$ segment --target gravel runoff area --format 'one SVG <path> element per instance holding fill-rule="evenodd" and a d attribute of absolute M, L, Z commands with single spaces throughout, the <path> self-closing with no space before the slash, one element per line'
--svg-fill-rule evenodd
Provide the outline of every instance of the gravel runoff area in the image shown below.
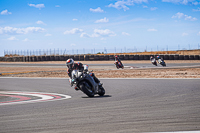
<path fill-rule="evenodd" d="M 79 61 L 84 64 L 88 64 L 89 66 L 89 70 L 93 70 L 93 71 L 98 78 L 200 78 L 200 66 L 186 67 L 181 68 L 177 67 L 157 67 L 152 65 L 152 67 L 150 68 L 140 68 L 126 67 L 123 69 L 118 69 L 113 65 L 114 61 Z M 56 78 L 54 77 L 61 78 L 68 78 L 67 71 L 67 67 L 65 66 L 52 66 L 54 67 L 46 66 L 14 66 L 14 64 L 65 64 L 65 61 L 55 61 L 53 62 L 0 62 L 0 64 L 13 64 L 13 66 L 3 67 L 5 66 L 0 66 L 0 77 L 37 77 Z M 179 63 L 200 63 L 200 61 L 198 60 L 177 61 L 173 60 L 168 60 L 167 59 L 166 64 L 174 63 L 172 64 Z M 132 64 L 137 63 L 135 64 L 144 63 L 152 63 L 149 61 L 121 61 L 125 64 Z M 110 66 L 104 66 L 100 65 L 92 66 L 89 65 L 91 64 L 113 64 Z"/>

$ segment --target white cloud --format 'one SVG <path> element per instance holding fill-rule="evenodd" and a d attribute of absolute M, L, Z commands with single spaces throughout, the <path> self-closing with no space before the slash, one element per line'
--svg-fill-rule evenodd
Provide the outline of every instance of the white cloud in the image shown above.
<path fill-rule="evenodd" d="M 30 40 L 27 38 L 26 38 L 23 40 L 22 41 L 26 42 Z"/>
<path fill-rule="evenodd" d="M 178 18 L 179 19 L 184 18 L 185 20 L 196 21 L 197 19 L 197 18 L 183 14 L 183 13 L 178 12 L 178 13 L 172 16 L 172 18 Z"/>
<path fill-rule="evenodd" d="M 39 21 L 36 22 L 37 24 L 46 25 L 44 22 L 39 20 Z"/>
<path fill-rule="evenodd" d="M 74 34 L 83 32 L 83 30 L 78 28 L 74 28 L 74 29 L 67 31 L 64 32 L 64 34 Z"/>
<path fill-rule="evenodd" d="M 99 13 L 105 12 L 99 7 L 95 9 L 90 8 L 90 11 L 93 12 L 101 12 Z"/>
<path fill-rule="evenodd" d="M 27 4 L 31 7 L 34 7 L 40 9 L 45 7 L 44 4 L 35 4 L 37 5 L 33 4 Z"/>
<path fill-rule="evenodd" d="M 196 35 L 200 35 L 200 30 L 199 33 Z"/>
<path fill-rule="evenodd" d="M 86 33 L 82 33 L 80 36 L 80 37 L 85 38 L 90 38 L 91 36 Z"/>
<path fill-rule="evenodd" d="M 1 13 L 1 15 L 5 15 L 12 14 L 11 12 L 8 12 L 7 8 L 5 11 L 4 9 Z"/>
<path fill-rule="evenodd" d="M 86 33 L 82 33 L 80 37 L 86 38 L 90 38 L 91 36 L 91 38 L 98 37 L 103 37 L 116 36 L 116 34 L 112 31 L 111 31 L 108 29 L 102 30 L 98 29 L 94 29 L 94 33 L 91 35 L 90 35 Z"/>
<path fill-rule="evenodd" d="M 130 34 L 125 32 L 122 32 L 122 35 L 129 36 L 130 36 Z"/>
<path fill-rule="evenodd" d="M 60 5 L 56 5 L 55 7 L 60 7 Z"/>
<path fill-rule="evenodd" d="M 188 33 L 184 33 L 186 32 L 182 33 L 182 36 L 188 36 Z"/>
<path fill-rule="evenodd" d="M 4 27 L 0 27 L 0 34 L 24 34 L 33 33 L 37 33 L 45 31 L 45 29 L 40 27 L 33 27 L 21 28 L 17 28 L 9 27 L 10 26 L 6 27 L 2 28 Z"/>
<path fill-rule="evenodd" d="M 108 20 L 105 16 L 103 19 L 97 20 L 96 19 L 95 23 L 100 23 L 109 22 L 109 18 Z"/>
<path fill-rule="evenodd" d="M 44 36 L 52 36 L 52 34 L 47 34 Z"/>
<path fill-rule="evenodd" d="M 116 36 L 116 34 L 112 31 L 111 31 L 108 29 L 102 30 L 98 29 L 94 29 L 94 34 L 93 32 L 92 37 L 101 37 L 99 36 L 103 37 Z"/>
<path fill-rule="evenodd" d="M 149 1 L 147 0 L 128 0 L 124 1 L 126 0 L 122 0 L 120 1 L 115 2 L 117 3 L 112 4 L 112 3 L 108 5 L 108 7 L 112 7 L 118 9 L 123 9 L 125 11 L 130 9 L 126 6 L 130 6 L 134 5 L 134 3 L 140 4 L 144 2 L 146 3 Z"/>
<path fill-rule="evenodd" d="M 159 9 L 156 7 L 151 7 L 150 10 L 153 11 Z"/>
<path fill-rule="evenodd" d="M 78 19 L 73 19 L 73 21 L 78 21 Z"/>
<path fill-rule="evenodd" d="M 162 0 L 162 2 L 169 2 L 178 4 L 182 4 L 186 5 L 191 4 L 192 5 L 196 5 L 200 4 L 200 2 L 197 1 L 199 0 Z"/>
<path fill-rule="evenodd" d="M 152 32 L 153 30 L 153 32 L 158 30 L 156 29 L 152 28 L 154 29 L 149 29 L 146 31 L 148 31 Z"/>
<path fill-rule="evenodd" d="M 143 8 L 148 8 L 148 6 L 143 6 Z"/>
<path fill-rule="evenodd" d="M 199 9 L 193 9 L 193 11 L 200 11 L 200 7 L 197 8 Z"/>
<path fill-rule="evenodd" d="M 19 40 L 14 36 L 9 37 L 11 38 L 7 38 L 7 40 L 11 40 L 11 41 L 15 40 Z"/>

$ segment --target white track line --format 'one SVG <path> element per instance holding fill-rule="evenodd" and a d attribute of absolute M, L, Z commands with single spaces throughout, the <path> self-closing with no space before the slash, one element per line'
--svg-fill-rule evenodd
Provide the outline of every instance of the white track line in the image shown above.
<path fill-rule="evenodd" d="M 41 99 L 32 100 L 26 101 L 13 102 L 9 103 L 1 103 L 0 105 L 4 105 L 17 104 L 33 103 L 36 102 L 46 102 L 51 101 L 62 100 L 71 98 L 71 96 L 67 95 L 54 93 L 38 92 L 16 92 L 4 91 L 0 91 L 0 94 L 10 94 L 23 95 L 27 95 L 31 96 L 40 97 Z M 63 98 L 58 99 L 54 99 L 54 97 L 52 96 L 44 95 L 47 94 L 58 96 L 62 96 Z"/>

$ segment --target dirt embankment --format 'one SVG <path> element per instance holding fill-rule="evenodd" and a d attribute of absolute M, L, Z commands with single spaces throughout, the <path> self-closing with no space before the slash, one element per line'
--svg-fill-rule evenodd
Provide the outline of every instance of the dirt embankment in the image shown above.
<path fill-rule="evenodd" d="M 89 67 L 90 70 L 94 70 L 95 75 L 99 78 L 200 78 L 200 66 L 193 67 L 187 68 L 169 68 L 165 67 L 161 68 L 154 67 L 156 68 L 129 68 L 125 67 L 125 69 L 119 69 L 118 71 L 114 65 L 109 67 L 105 66 L 93 66 Z M 27 67 L 21 66 L 17 66 L 19 67 L 0 67 L 0 70 L 1 76 L 12 77 L 53 77 L 64 78 L 68 78 L 67 72 L 67 68 L 64 66 L 46 67 L 34 66 L 25 66 Z M 111 61 L 101 61 L 97 62 L 93 61 L 82 61 L 83 64 L 113 64 L 113 62 Z M 200 61 L 166 61 L 167 64 L 174 63 L 200 63 Z M 64 64 L 66 63 L 62 61 L 60 62 L 38 62 L 36 63 L 32 62 L 29 64 L 40 64 L 38 63 L 47 64 Z M 148 61 L 123 61 L 123 63 L 147 63 L 151 63 Z"/>

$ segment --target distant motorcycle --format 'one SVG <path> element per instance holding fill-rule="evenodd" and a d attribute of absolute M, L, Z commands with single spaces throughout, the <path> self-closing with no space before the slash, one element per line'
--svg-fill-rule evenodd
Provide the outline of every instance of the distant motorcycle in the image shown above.
<path fill-rule="evenodd" d="M 75 86 L 73 87 L 77 90 L 81 90 L 84 93 L 89 97 L 94 97 L 95 94 L 99 94 L 97 95 L 102 96 L 105 94 L 105 89 L 101 86 L 103 85 L 98 85 L 94 80 L 92 76 L 90 76 L 90 73 L 93 71 L 89 71 L 86 69 L 83 70 L 85 71 L 73 70 L 72 73 L 72 81 L 71 86 Z"/>
<path fill-rule="evenodd" d="M 118 61 L 117 61 L 113 64 L 115 64 L 117 69 L 121 68 L 124 69 L 124 68 L 123 64 Z"/>
<path fill-rule="evenodd" d="M 152 59 L 151 60 L 151 61 L 153 65 L 157 66 L 157 63 L 155 58 L 154 58 Z"/>
<path fill-rule="evenodd" d="M 158 59 L 158 63 L 164 67 L 165 65 L 166 67 L 166 64 L 163 59 Z"/>

